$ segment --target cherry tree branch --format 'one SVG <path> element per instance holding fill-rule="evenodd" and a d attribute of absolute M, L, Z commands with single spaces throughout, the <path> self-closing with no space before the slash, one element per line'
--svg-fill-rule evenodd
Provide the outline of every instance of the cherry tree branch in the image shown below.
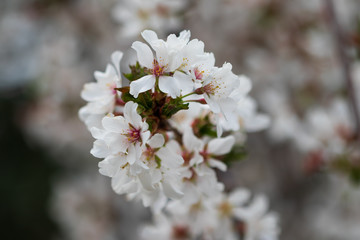
<path fill-rule="evenodd" d="M 337 19 L 335 10 L 334 5 L 332 0 L 325 0 L 325 5 L 329 20 L 329 23 L 332 29 L 335 40 L 336 38 L 337 49 L 340 60 L 342 66 L 343 74 L 346 85 L 350 107 L 352 109 L 355 125 L 355 138 L 359 140 L 360 136 L 360 119 L 359 108 L 356 94 L 355 93 L 354 84 L 350 74 L 350 62 L 345 52 L 346 46 L 343 33 L 339 23 Z"/>

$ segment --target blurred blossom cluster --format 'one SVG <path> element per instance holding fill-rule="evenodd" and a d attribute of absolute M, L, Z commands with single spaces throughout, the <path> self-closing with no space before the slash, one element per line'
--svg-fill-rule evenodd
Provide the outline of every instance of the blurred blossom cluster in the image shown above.
<path fill-rule="evenodd" d="M 134 0 L 78 0 L 72 1 L 50 0 L 13 0 L 0 3 L 0 97 L 6 99 L 22 94 L 27 97 L 12 117 L 24 134 L 25 142 L 43 147 L 65 171 L 50 180 L 53 186 L 47 211 L 58 225 L 64 239 L 243 239 L 249 240 L 297 239 L 360 239 L 358 202 L 359 198 L 360 168 L 359 127 L 354 112 L 360 113 L 360 2 L 356 0 Z M 98 164 L 101 174 L 111 178 L 110 182 L 96 172 Z M 346 83 L 347 75 L 354 85 L 350 88 Z M 333 2 L 334 18 L 328 3 Z M 352 90 L 357 102 L 350 98 Z"/>

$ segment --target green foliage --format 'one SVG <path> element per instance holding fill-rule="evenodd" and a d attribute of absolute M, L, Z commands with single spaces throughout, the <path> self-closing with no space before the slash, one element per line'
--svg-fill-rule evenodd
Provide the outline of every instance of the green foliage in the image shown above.
<path fill-rule="evenodd" d="M 227 165 L 229 166 L 230 165 L 234 162 L 240 161 L 244 159 L 247 155 L 247 152 L 243 145 L 235 145 L 229 153 L 224 157 L 223 162 Z"/>
<path fill-rule="evenodd" d="M 122 99 L 125 103 L 131 101 L 138 103 L 139 107 L 138 106 L 138 111 L 140 114 L 144 112 L 147 112 L 153 108 L 153 100 L 152 96 L 151 91 L 149 91 L 139 94 L 138 98 L 133 97 L 129 92 L 129 87 L 124 87 L 116 89 L 122 93 L 121 96 Z"/>
<path fill-rule="evenodd" d="M 188 108 L 189 103 L 184 103 L 182 99 L 181 98 L 177 98 L 173 99 L 169 97 L 168 97 L 163 107 L 162 108 L 162 114 L 165 119 L 169 119 L 170 117 L 176 113 L 181 110 L 185 110 L 189 108 L 189 106 Z"/>
<path fill-rule="evenodd" d="M 347 154 L 344 154 L 339 156 L 333 161 L 332 166 L 334 169 L 344 174 L 348 175 L 349 178 L 354 184 L 359 185 L 360 183 L 360 165 L 353 162 L 352 162 Z"/>
<path fill-rule="evenodd" d="M 217 137 L 216 127 L 215 125 L 211 123 L 209 116 L 210 115 L 206 115 L 204 118 L 199 118 L 194 121 L 193 128 L 194 133 L 197 137 L 201 138 L 205 136 L 213 137 Z"/>
<path fill-rule="evenodd" d="M 142 68 L 139 63 L 137 61 L 135 65 L 130 65 L 129 67 L 131 71 L 130 73 L 125 74 L 125 73 L 123 74 L 130 82 L 139 79 L 144 76 L 148 75 L 148 70 L 146 68 Z"/>

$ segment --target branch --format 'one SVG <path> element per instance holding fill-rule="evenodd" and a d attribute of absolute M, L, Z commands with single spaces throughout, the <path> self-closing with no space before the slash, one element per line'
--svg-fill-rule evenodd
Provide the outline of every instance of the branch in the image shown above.
<path fill-rule="evenodd" d="M 359 140 L 360 136 L 360 119 L 359 108 L 356 94 L 355 93 L 354 84 L 350 74 L 350 63 L 348 58 L 345 52 L 346 45 L 345 45 L 343 33 L 337 20 L 336 15 L 334 8 L 333 1 L 331 0 L 325 0 L 326 6 L 326 10 L 328 14 L 329 18 L 329 23 L 331 26 L 333 34 L 336 39 L 337 49 L 340 60 L 342 67 L 344 78 L 346 85 L 348 96 L 348 100 L 351 108 L 352 108 L 355 125 L 355 139 Z"/>

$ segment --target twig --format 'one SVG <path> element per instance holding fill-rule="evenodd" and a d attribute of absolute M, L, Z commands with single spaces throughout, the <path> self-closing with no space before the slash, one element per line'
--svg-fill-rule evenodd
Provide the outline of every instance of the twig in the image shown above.
<path fill-rule="evenodd" d="M 326 5 L 326 9 L 329 16 L 329 20 L 334 36 L 336 39 L 338 53 L 341 61 L 344 78 L 346 85 L 348 96 L 349 104 L 353 111 L 353 115 L 355 123 L 355 137 L 358 141 L 360 137 L 360 121 L 359 108 L 356 94 L 355 93 L 354 84 L 350 74 L 350 63 L 345 51 L 346 46 L 345 46 L 343 33 L 337 20 L 336 15 L 334 8 L 333 1 L 331 0 L 325 0 Z"/>

